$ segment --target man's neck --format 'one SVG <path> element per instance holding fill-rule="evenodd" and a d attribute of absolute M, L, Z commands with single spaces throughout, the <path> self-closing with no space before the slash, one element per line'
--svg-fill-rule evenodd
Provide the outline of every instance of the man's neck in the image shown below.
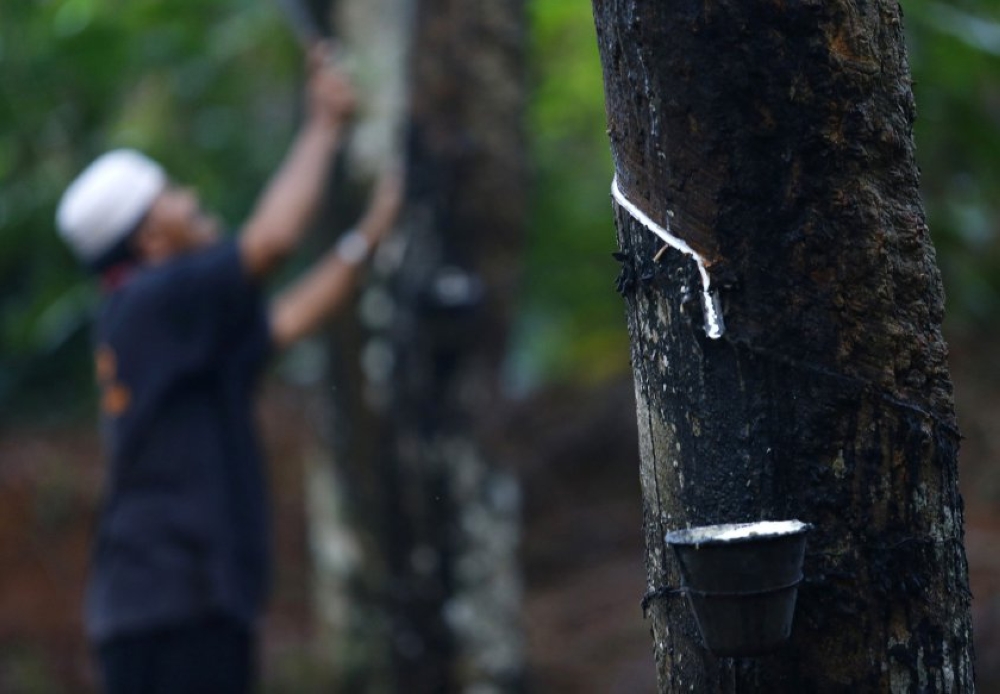
<path fill-rule="evenodd" d="M 101 273 L 100 278 L 101 288 L 103 292 L 109 294 L 121 288 L 129 279 L 138 268 L 138 264 L 133 261 L 126 261 L 113 265 Z"/>

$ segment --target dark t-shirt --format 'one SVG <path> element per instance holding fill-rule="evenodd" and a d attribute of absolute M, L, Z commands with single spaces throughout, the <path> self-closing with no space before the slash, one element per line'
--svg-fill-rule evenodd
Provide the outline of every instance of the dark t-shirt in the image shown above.
<path fill-rule="evenodd" d="M 210 614 L 227 614 L 249 624 L 259 615 L 268 587 L 268 524 L 263 466 L 253 427 L 253 390 L 271 343 L 261 294 L 242 268 L 235 243 L 226 242 L 141 271 L 106 299 L 96 328 L 97 372 L 101 388 L 104 436 L 110 464 L 86 604 L 87 631 L 97 641 L 121 634 L 178 624 Z"/>

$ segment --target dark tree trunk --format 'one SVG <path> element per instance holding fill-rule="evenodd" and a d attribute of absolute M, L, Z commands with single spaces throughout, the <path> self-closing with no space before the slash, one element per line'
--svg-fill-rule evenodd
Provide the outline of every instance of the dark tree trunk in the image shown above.
<path fill-rule="evenodd" d="M 354 564 L 334 581 L 349 586 L 329 607 L 348 621 L 338 640 L 353 656 L 341 682 L 345 691 L 458 692 L 485 686 L 488 691 L 518 691 L 523 674 L 518 563 L 519 489 L 511 474 L 480 444 L 482 431 L 500 398 L 499 377 L 516 283 L 525 208 L 522 55 L 524 47 L 523 3 L 481 3 L 470 0 L 421 0 L 409 5 L 409 70 L 408 199 L 399 230 L 374 259 L 373 281 L 362 293 L 356 326 L 342 326 L 335 345 L 342 376 L 336 391 L 336 473 L 341 509 L 327 509 L 350 529 L 346 534 L 328 527 L 327 544 L 340 547 L 332 563 Z"/>
<path fill-rule="evenodd" d="M 959 440 L 941 330 L 943 293 L 919 196 L 912 132 L 914 105 L 897 2 L 738 0 L 593 0 L 605 81 L 609 134 L 620 188 L 626 198 L 702 256 L 720 300 L 726 330 L 719 340 L 705 336 L 700 277 L 691 257 L 672 250 L 653 261 L 661 243 L 621 205 L 616 206 L 640 431 L 650 616 L 661 692 L 968 692 L 973 690 L 969 596 L 956 461 Z M 813 523 L 792 640 L 775 654 L 753 659 L 716 658 L 705 650 L 685 600 L 662 589 L 679 585 L 678 569 L 663 536 L 667 530 L 691 525 L 794 518 Z"/>
<path fill-rule="evenodd" d="M 502 398 L 498 385 L 516 282 L 525 208 L 522 59 L 524 36 L 523 2 L 483 3 L 472 0 L 418 0 L 412 56 L 409 176 L 411 187 L 405 256 L 394 283 L 399 313 L 392 339 L 397 360 L 392 395 L 401 518 L 394 528 L 391 550 L 397 584 L 402 588 L 398 627 L 409 632 L 423 648 L 396 651 L 400 679 L 411 692 L 463 691 L 480 685 L 504 692 L 518 689 L 522 672 L 516 545 L 519 525 L 519 493 L 516 482 L 480 444 L 482 429 Z"/>

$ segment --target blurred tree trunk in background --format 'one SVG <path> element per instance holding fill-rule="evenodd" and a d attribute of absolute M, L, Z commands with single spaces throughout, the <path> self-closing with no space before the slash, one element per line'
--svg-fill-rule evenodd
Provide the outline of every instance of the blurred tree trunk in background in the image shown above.
<path fill-rule="evenodd" d="M 653 261 L 661 242 L 616 204 L 623 268 L 619 284 L 626 298 L 640 433 L 650 615 L 660 692 L 973 692 L 969 597 L 956 459 L 959 442 L 941 328 L 944 298 L 920 199 L 912 136 L 914 106 L 898 3 L 884 0 L 861 4 L 838 0 L 785 3 L 768 0 L 592 0 L 605 81 L 609 135 L 620 187 L 626 197 L 704 257 L 721 301 L 727 331 L 716 341 L 705 336 L 697 269 L 691 257 L 672 251 Z M 704 649 L 686 601 L 663 590 L 679 584 L 677 565 L 664 540 L 666 530 L 687 526 L 793 517 L 813 523 L 792 640 L 775 654 L 755 659 L 717 659 Z"/>
<path fill-rule="evenodd" d="M 475 0 L 418 0 L 412 56 L 409 165 L 412 199 L 408 212 L 408 244 L 394 289 L 400 311 L 392 338 L 398 359 L 392 385 L 401 514 L 392 542 L 396 576 L 404 588 L 398 626 L 419 648 L 397 649 L 397 669 L 407 692 L 476 691 L 514 691 L 520 689 L 524 659 L 520 620 L 521 580 L 517 557 L 521 495 L 516 481 L 479 443 L 480 435 L 502 401 L 500 375 L 516 291 L 526 207 L 523 58 L 526 40 L 524 2 L 483 3 Z"/>
<path fill-rule="evenodd" d="M 372 170 L 371 162 L 391 157 L 397 127 L 368 123 L 382 117 L 398 121 L 408 108 L 406 143 L 409 193 L 400 228 L 375 256 L 370 280 L 360 296 L 358 315 L 339 324 L 331 343 L 334 420 L 332 430 L 333 466 L 317 462 L 311 482 L 313 539 L 319 568 L 319 598 L 343 692 L 518 691 L 523 677 L 523 641 L 520 630 L 521 577 L 517 560 L 521 495 L 516 480 L 479 443 L 482 431 L 502 399 L 500 377 L 519 266 L 525 210 L 522 60 L 525 40 L 523 3 L 480 3 L 469 0 L 339 0 L 334 22 L 348 49 L 362 93 L 373 101 L 361 112 L 347 160 L 347 171 Z M 403 91 L 384 84 L 394 73 L 410 81 Z"/>
<path fill-rule="evenodd" d="M 326 438 L 308 461 L 307 504 L 314 571 L 314 597 L 320 625 L 319 646 L 332 662 L 336 692 L 395 692 L 391 561 L 387 538 L 396 515 L 393 461 L 387 451 L 392 434 L 385 403 L 385 386 L 373 387 L 368 375 L 387 366 L 374 361 L 380 342 L 372 341 L 376 334 L 389 330 L 392 309 L 389 284 L 394 267 L 383 260 L 384 249 L 398 247 L 398 232 L 383 243 L 360 294 L 358 306 L 375 305 L 365 321 L 360 310 L 346 313 L 333 325 L 325 345 L 328 381 L 321 395 L 325 417 L 319 428 Z M 401 155 L 407 111 L 407 63 L 412 31 L 412 0 L 315 0 L 311 4 L 317 15 L 333 26 L 361 100 L 343 155 L 339 157 L 323 220 L 324 236 L 343 232 L 362 213 L 366 195 L 379 169 Z M 381 329 L 371 328 L 371 322 L 382 322 Z"/>

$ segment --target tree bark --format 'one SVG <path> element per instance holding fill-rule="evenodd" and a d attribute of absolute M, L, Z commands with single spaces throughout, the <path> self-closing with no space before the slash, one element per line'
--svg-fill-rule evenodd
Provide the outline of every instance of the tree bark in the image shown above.
<path fill-rule="evenodd" d="M 660 242 L 619 204 L 616 213 L 637 400 L 647 557 L 649 607 L 660 692 L 973 692 L 970 603 L 956 460 L 959 442 L 942 334 L 943 294 L 920 199 L 912 136 L 914 108 L 899 5 L 891 1 L 807 0 L 790 4 L 776 0 L 592 0 L 605 81 L 609 136 L 620 189 L 631 202 L 702 256 L 721 304 L 726 329 L 720 340 L 705 336 L 700 277 L 691 257 L 671 250 L 654 262 Z M 775 654 L 753 659 L 716 658 L 705 650 L 686 602 L 667 590 L 680 582 L 676 561 L 664 541 L 665 531 L 691 525 L 794 518 L 813 523 L 791 641 Z"/>
<path fill-rule="evenodd" d="M 396 692 L 400 687 L 393 664 L 395 650 L 392 561 L 387 549 L 388 536 L 399 515 L 394 502 L 393 459 L 385 453 L 392 426 L 386 411 L 386 384 L 391 380 L 379 355 L 384 353 L 392 265 L 374 263 L 359 292 L 358 309 L 340 317 L 322 345 L 325 377 L 317 400 L 324 408 L 320 445 L 308 458 L 306 479 L 307 509 L 314 567 L 313 583 L 320 649 L 329 655 L 331 683 L 336 691 L 371 693 Z M 407 112 L 407 62 L 413 34 L 413 0 L 310 0 L 321 26 L 332 26 L 347 67 L 357 87 L 360 103 L 344 154 L 339 159 L 320 224 L 325 245 L 345 231 L 362 212 L 365 199 L 379 170 L 400 157 L 405 145 L 403 135 Z M 382 245 L 391 247 L 399 243 L 397 233 Z"/>
<path fill-rule="evenodd" d="M 525 211 L 522 56 L 524 47 L 523 2 L 479 3 L 468 0 L 418 0 L 393 13 L 382 3 L 382 17 L 407 15 L 409 131 L 406 142 L 408 197 L 399 229 L 374 259 L 372 280 L 360 296 L 358 317 L 341 325 L 333 345 L 335 368 L 334 478 L 321 485 L 338 485 L 334 497 L 324 493 L 316 507 L 341 521 L 317 523 L 324 528 L 318 548 L 335 577 L 324 590 L 331 619 L 344 621 L 336 639 L 350 662 L 339 682 L 343 691 L 386 692 L 519 691 L 524 674 L 520 628 L 519 488 L 510 472 L 479 443 L 491 411 L 501 399 L 500 372 L 514 293 Z M 356 151 L 378 150 L 381 130 L 362 126 L 359 135 L 375 132 Z M 346 12 L 370 12 L 366 4 L 341 2 Z M 379 53 L 363 38 L 361 49 Z"/>
<path fill-rule="evenodd" d="M 515 691 L 522 687 L 523 657 L 520 624 L 520 577 L 518 567 L 519 489 L 512 475 L 479 443 L 490 414 L 502 399 L 500 377 L 514 297 L 525 210 L 522 59 L 525 40 L 523 2 L 482 3 L 471 0 L 420 0 L 417 5 L 412 61 L 409 175 L 412 187 L 408 211 L 406 256 L 394 281 L 399 313 L 392 339 L 397 359 L 392 396 L 402 522 L 396 525 L 393 539 L 396 580 L 409 590 L 399 612 L 401 623 L 424 648 L 397 652 L 397 668 L 408 692 Z"/>

